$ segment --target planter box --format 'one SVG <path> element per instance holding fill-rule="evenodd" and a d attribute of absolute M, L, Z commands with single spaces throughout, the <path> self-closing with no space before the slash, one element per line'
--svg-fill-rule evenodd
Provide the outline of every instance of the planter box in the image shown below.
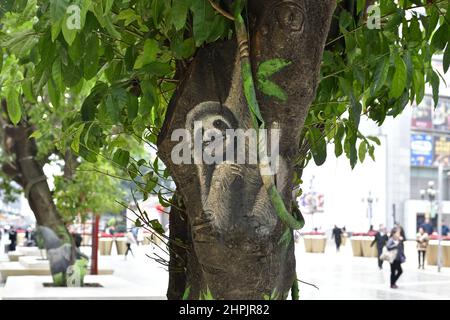
<path fill-rule="evenodd" d="M 118 256 L 119 255 L 124 255 L 127 249 L 127 238 L 116 238 L 115 242 L 117 251 Z"/>
<path fill-rule="evenodd" d="M 353 236 L 351 239 L 353 255 L 356 257 L 377 257 L 378 255 L 377 249 L 375 245 L 372 247 L 370 246 L 374 239 L 374 237 L 372 236 Z"/>
<path fill-rule="evenodd" d="M 437 265 L 438 247 L 438 241 L 436 240 L 431 240 L 427 249 L 427 264 L 430 265 Z M 441 242 L 442 248 L 442 257 L 443 267 L 450 267 L 450 241 L 443 241 Z"/>
<path fill-rule="evenodd" d="M 26 268 L 33 269 L 50 269 L 49 260 L 43 259 L 38 257 L 24 256 L 19 258 L 19 263 L 22 265 Z"/>
<path fill-rule="evenodd" d="M 25 255 L 17 251 L 11 251 L 7 253 L 9 254 L 8 255 L 9 261 L 14 262 L 18 262 L 20 257 L 24 256 Z"/>
<path fill-rule="evenodd" d="M 41 250 L 37 247 L 23 247 L 17 246 L 15 251 L 10 251 L 8 252 L 8 256 L 9 260 L 15 262 L 19 261 L 19 258 L 23 256 L 41 256 Z"/>
<path fill-rule="evenodd" d="M 364 257 L 377 257 L 378 255 L 378 253 L 376 245 L 375 245 L 371 247 L 371 244 L 375 238 L 372 236 L 368 237 L 363 237 L 366 239 L 362 239 L 361 242 L 362 248 L 362 252 Z"/>
<path fill-rule="evenodd" d="M 109 238 L 103 238 L 99 239 L 99 249 L 100 255 L 103 255 L 110 256 L 111 254 L 113 242 L 113 239 Z"/>
<path fill-rule="evenodd" d="M 18 246 L 22 246 L 24 245 L 26 240 L 25 235 L 25 233 L 17 233 L 17 244 Z"/>
<path fill-rule="evenodd" d="M 320 235 L 304 235 L 305 248 L 306 252 L 315 253 L 325 253 L 326 241 L 327 240 L 326 236 Z"/>
<path fill-rule="evenodd" d="M 353 237 L 352 236 L 351 241 L 353 256 L 357 257 L 361 257 L 363 256 L 362 245 L 362 240 L 357 237 Z"/>
<path fill-rule="evenodd" d="M 341 245 L 344 246 L 346 245 L 348 238 L 348 236 L 344 235 L 342 235 L 341 238 Z"/>
<path fill-rule="evenodd" d="M 129 299 L 136 300 L 165 299 L 165 297 L 152 296 L 151 288 L 140 286 L 120 278 L 113 276 L 85 276 L 84 283 L 99 283 L 102 287 L 95 288 L 91 287 L 73 288 L 66 288 L 44 287 L 42 283 L 51 283 L 53 279 L 49 276 L 28 276 L 26 277 L 12 277 L 8 278 L 0 298 L 6 300 L 100 300 L 116 300 Z"/>

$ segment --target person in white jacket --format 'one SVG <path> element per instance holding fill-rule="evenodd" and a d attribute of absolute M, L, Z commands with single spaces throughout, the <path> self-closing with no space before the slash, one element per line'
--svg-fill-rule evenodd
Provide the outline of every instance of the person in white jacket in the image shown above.
<path fill-rule="evenodd" d="M 127 249 L 125 253 L 125 261 L 127 258 L 128 252 L 131 252 L 132 256 L 134 257 L 133 251 L 132 251 L 131 246 L 132 244 L 136 244 L 136 240 L 132 232 L 130 231 L 128 231 L 127 234 Z"/>

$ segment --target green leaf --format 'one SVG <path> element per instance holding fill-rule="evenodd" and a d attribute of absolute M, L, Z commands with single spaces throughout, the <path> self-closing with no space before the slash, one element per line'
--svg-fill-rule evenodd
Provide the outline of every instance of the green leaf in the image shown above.
<path fill-rule="evenodd" d="M 81 114 L 83 121 L 90 121 L 94 120 L 97 112 L 97 107 L 107 93 L 108 87 L 104 82 L 100 82 L 92 89 L 89 95 L 84 101 L 81 108 Z"/>
<path fill-rule="evenodd" d="M 368 139 L 374 142 L 379 146 L 381 145 L 381 142 L 379 138 L 375 136 L 367 136 L 367 140 Z"/>
<path fill-rule="evenodd" d="M 311 151 L 313 156 L 314 162 L 315 162 L 317 166 L 321 166 L 325 161 L 327 156 L 326 142 L 325 138 L 322 133 L 318 128 L 314 127 L 312 127 L 309 131 L 309 137 L 311 145 Z"/>
<path fill-rule="evenodd" d="M 266 95 L 275 97 L 284 102 L 287 101 L 288 98 L 284 90 L 274 83 L 268 80 L 271 76 L 280 71 L 291 64 L 292 62 L 282 59 L 274 59 L 263 62 L 259 65 L 257 74 L 258 88 L 261 91 Z"/>
<path fill-rule="evenodd" d="M 63 82 L 62 71 L 61 61 L 58 57 L 54 62 L 52 66 L 52 71 L 51 69 L 52 74 L 51 78 L 53 79 L 54 83 L 56 89 L 62 92 L 65 90 Z"/>
<path fill-rule="evenodd" d="M 395 60 L 395 71 L 392 82 L 391 87 L 389 94 L 389 96 L 393 98 L 397 98 L 401 96 L 406 86 L 407 74 L 406 64 L 400 56 L 396 55 Z"/>
<path fill-rule="evenodd" d="M 85 80 L 90 80 L 97 74 L 99 65 L 99 53 L 98 55 L 99 47 L 99 42 L 97 37 L 94 33 L 86 37 L 86 47 L 89 48 L 86 52 L 83 61 L 83 72 Z"/>
<path fill-rule="evenodd" d="M 84 129 L 84 122 L 76 131 L 73 138 L 71 145 L 72 150 L 76 153 L 79 153 L 80 147 L 80 142 L 81 134 L 83 133 Z"/>
<path fill-rule="evenodd" d="M 375 150 L 374 146 L 369 146 L 368 150 L 369 154 L 369 155 L 374 162 L 375 160 L 374 152 Z"/>
<path fill-rule="evenodd" d="M 63 20 L 62 27 L 62 33 L 65 40 L 70 47 L 73 43 L 77 35 L 77 30 L 73 28 L 69 28 L 68 25 L 67 21 L 67 17 L 66 16 Z"/>
<path fill-rule="evenodd" d="M 131 121 L 135 119 L 138 114 L 139 104 L 138 98 L 134 95 L 133 94 L 129 94 L 128 97 L 127 109 L 128 113 L 128 119 Z"/>
<path fill-rule="evenodd" d="M 276 73 L 280 71 L 286 67 L 292 64 L 292 62 L 284 59 L 272 59 L 264 62 L 259 65 L 257 74 L 257 78 L 260 79 L 267 79 Z"/>
<path fill-rule="evenodd" d="M 139 227 L 138 228 L 142 227 L 142 223 L 140 219 L 139 218 L 135 220 L 135 227 Z"/>
<path fill-rule="evenodd" d="M 273 82 L 266 80 L 267 81 L 259 80 L 258 83 L 258 89 L 265 94 L 269 96 L 271 96 L 277 98 L 283 102 L 287 101 L 288 97 L 285 91 Z"/>
<path fill-rule="evenodd" d="M 50 99 L 51 102 L 54 107 L 59 108 L 60 106 L 60 92 L 56 86 L 54 80 L 50 78 L 48 82 L 47 83 L 47 87 Z"/>
<path fill-rule="evenodd" d="M 33 80 L 29 78 L 25 78 L 22 82 L 22 90 L 26 99 L 30 102 L 33 103 L 37 103 L 37 101 L 34 94 L 33 87 Z"/>
<path fill-rule="evenodd" d="M 335 148 L 335 156 L 337 157 L 341 156 L 343 152 L 342 141 L 345 131 L 345 129 L 343 125 L 342 124 L 338 124 L 338 128 L 337 128 L 334 140 Z"/>
<path fill-rule="evenodd" d="M 434 34 L 431 43 L 434 48 L 436 48 L 436 50 L 441 51 L 445 49 L 445 47 L 449 40 L 450 28 L 448 24 L 444 22 Z"/>
<path fill-rule="evenodd" d="M 66 13 L 67 8 L 70 4 L 70 0 L 50 0 L 50 16 L 52 23 L 56 23 L 63 19 Z"/>
<path fill-rule="evenodd" d="M 150 227 L 159 234 L 162 235 L 166 232 L 165 231 L 163 227 L 160 222 L 156 219 L 149 221 Z"/>
<path fill-rule="evenodd" d="M 357 0 L 357 12 L 358 14 L 365 9 L 366 5 L 366 0 Z"/>
<path fill-rule="evenodd" d="M 447 73 L 448 70 L 450 65 L 450 43 L 448 43 L 443 58 L 443 67 L 444 73 Z"/>
<path fill-rule="evenodd" d="M 154 176 L 152 172 L 150 172 L 150 173 L 146 175 L 146 179 L 147 179 L 146 183 L 145 188 L 144 188 L 147 193 L 149 193 L 153 192 L 158 182 L 158 178 Z"/>
<path fill-rule="evenodd" d="M 413 87 L 416 94 L 416 104 L 420 104 L 424 97 L 425 93 L 425 85 L 424 76 L 420 69 L 415 69 L 413 75 Z"/>
<path fill-rule="evenodd" d="M 147 39 L 144 44 L 144 48 L 142 54 L 137 57 L 134 67 L 134 69 L 138 69 L 142 67 L 151 62 L 155 61 L 160 50 L 158 41 L 157 41 L 153 39 Z"/>
<path fill-rule="evenodd" d="M 111 11 L 111 9 L 114 3 L 114 0 L 103 0 L 104 15 L 106 15 L 110 13 Z"/>
<path fill-rule="evenodd" d="M 439 77 L 435 71 L 432 71 L 431 74 L 431 79 L 429 79 L 432 89 L 433 94 L 434 106 L 436 108 L 438 104 L 439 100 L 439 92 L 440 82 Z"/>
<path fill-rule="evenodd" d="M 113 88 L 107 96 L 105 101 L 106 111 L 111 121 L 115 123 L 119 122 L 120 116 L 123 109 L 126 105 L 128 101 L 128 95 L 125 89 L 121 88 Z"/>
<path fill-rule="evenodd" d="M 16 125 L 20 122 L 22 114 L 22 109 L 21 105 L 18 91 L 13 87 L 10 87 L 7 92 L 6 100 L 7 104 L 7 111 L 9 118 L 14 125 Z"/>
<path fill-rule="evenodd" d="M 59 35 L 61 31 L 62 27 L 62 20 L 61 20 L 58 22 L 52 23 L 51 28 L 51 38 L 52 42 L 56 42 L 55 41 Z"/>
<path fill-rule="evenodd" d="M 3 50 L 1 46 L 0 49 L 0 73 L 2 70 L 4 57 L 3 54 Z"/>
<path fill-rule="evenodd" d="M 114 38 L 118 40 L 121 40 L 121 35 L 116 29 L 111 19 L 111 15 L 107 15 L 103 17 L 105 23 L 105 27 L 110 35 Z"/>
<path fill-rule="evenodd" d="M 37 130 L 33 132 L 29 137 L 31 140 L 31 138 L 38 139 L 41 137 L 42 137 L 42 132 Z"/>
<path fill-rule="evenodd" d="M 187 286 L 183 294 L 182 300 L 187 300 L 189 298 L 191 287 L 189 286 Z"/>
<path fill-rule="evenodd" d="M 186 24 L 187 16 L 190 5 L 191 5 L 190 0 L 173 0 L 172 3 L 171 13 L 170 16 L 170 20 L 173 25 L 177 31 L 178 31 L 184 28 Z"/>
<path fill-rule="evenodd" d="M 71 59 L 68 59 L 67 64 L 62 63 L 62 71 L 64 83 L 67 87 L 75 87 L 80 81 L 82 77 L 82 72 L 80 68 L 75 64 L 73 63 Z"/>
<path fill-rule="evenodd" d="M 118 149 L 114 154 L 113 157 L 113 161 L 122 167 L 124 167 L 125 168 L 128 164 L 130 157 L 130 152 L 122 149 Z"/>
<path fill-rule="evenodd" d="M 389 58 L 385 58 L 387 59 L 382 59 L 378 64 L 375 71 L 373 83 L 371 87 L 371 93 L 372 95 L 382 88 L 386 81 L 388 74 L 390 64 L 389 62 Z"/>
<path fill-rule="evenodd" d="M 215 15 L 214 9 L 213 9 L 208 0 L 197 0 L 192 2 L 191 10 L 193 13 L 193 32 L 196 45 L 198 47 L 200 46 L 207 40 L 210 33 L 210 26 L 214 19 Z"/>
<path fill-rule="evenodd" d="M 362 141 L 360 144 L 358 152 L 358 156 L 360 160 L 361 164 L 362 163 L 364 162 L 367 151 L 367 145 L 365 141 Z"/>

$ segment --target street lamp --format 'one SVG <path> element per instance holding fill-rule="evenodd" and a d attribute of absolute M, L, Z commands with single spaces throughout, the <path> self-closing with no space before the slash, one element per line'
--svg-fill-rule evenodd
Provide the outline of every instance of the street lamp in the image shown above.
<path fill-rule="evenodd" d="M 315 197 L 315 193 L 313 189 L 313 184 L 315 177 L 314 175 L 313 175 L 310 180 L 309 193 L 307 197 L 308 203 L 307 201 L 308 206 L 308 210 L 311 215 L 312 224 L 313 228 L 315 227 L 314 220 L 314 214 L 316 213 L 317 209 L 317 205 Z"/>
<path fill-rule="evenodd" d="M 368 210 L 369 225 L 372 226 L 373 208 L 373 203 L 379 200 L 378 199 L 373 197 L 372 196 L 371 191 L 369 191 L 368 197 L 362 199 L 362 202 L 367 202 Z"/>
<path fill-rule="evenodd" d="M 434 181 L 429 181 L 428 184 L 428 188 L 426 189 L 421 189 L 420 191 L 421 199 L 423 200 L 427 197 L 429 201 L 430 205 L 429 214 L 431 219 L 432 217 L 433 219 L 433 202 L 435 201 L 436 197 L 436 191 L 434 188 Z"/>
<path fill-rule="evenodd" d="M 448 168 L 444 169 L 443 163 L 439 163 L 438 168 L 438 187 L 439 193 L 434 188 L 434 181 L 429 181 L 427 190 L 420 190 L 421 198 L 424 199 L 427 195 L 430 202 L 430 216 L 432 216 L 433 204 L 434 199 L 435 200 L 437 194 L 438 196 L 438 208 L 437 212 L 438 218 L 438 253 L 437 262 L 438 272 L 442 271 L 441 270 L 442 264 L 442 255 L 443 257 L 442 248 L 442 226 L 443 204 L 443 196 L 444 174 L 446 170 L 448 175 L 449 170 Z"/>

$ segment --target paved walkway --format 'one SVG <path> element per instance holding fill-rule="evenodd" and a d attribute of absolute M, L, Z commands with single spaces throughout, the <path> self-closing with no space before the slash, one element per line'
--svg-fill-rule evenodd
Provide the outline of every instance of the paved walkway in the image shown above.
<path fill-rule="evenodd" d="M 414 242 L 407 243 L 406 248 L 407 262 L 403 265 L 404 273 L 398 282 L 399 289 L 394 290 L 389 288 L 389 265 L 385 263 L 384 270 L 380 271 L 375 258 L 368 258 L 352 257 L 350 242 L 337 254 L 329 239 L 325 254 L 305 253 L 302 240 L 296 245 L 297 267 L 297 274 L 300 279 L 318 286 L 319 290 L 305 284 L 300 284 L 300 299 L 380 299 L 384 300 L 439 299 L 450 299 L 450 268 L 444 268 L 441 273 L 437 272 L 436 267 L 429 266 L 424 270 L 417 270 L 417 256 Z M 100 256 L 99 265 L 114 268 L 114 275 L 142 286 L 152 296 L 164 298 L 166 293 L 168 278 L 168 274 L 165 267 L 154 261 L 149 257 L 157 257 L 153 254 L 164 255 L 160 250 L 155 250 L 150 246 L 133 246 L 135 257 L 130 256 L 126 259 L 122 256 L 117 256 L 114 251 L 112 256 Z M 5 257 L 0 250 L 0 259 Z"/>
<path fill-rule="evenodd" d="M 417 253 L 415 247 L 415 242 L 407 242 L 405 248 L 407 260 L 402 266 L 404 273 L 396 284 L 400 287 L 394 290 L 389 287 L 390 267 L 388 263 L 384 263 L 383 271 L 378 269 L 376 258 L 352 257 L 350 242 L 337 253 L 331 242 L 327 245 L 326 254 L 305 253 L 302 240 L 296 245 L 297 267 L 297 275 L 302 280 L 317 286 L 319 290 L 304 284 L 300 284 L 300 298 L 309 300 L 325 299 L 392 300 L 431 299 L 450 299 L 450 272 L 449 268 L 443 268 L 442 272 L 438 274 L 436 266 L 426 266 L 425 270 L 417 270 Z"/>

